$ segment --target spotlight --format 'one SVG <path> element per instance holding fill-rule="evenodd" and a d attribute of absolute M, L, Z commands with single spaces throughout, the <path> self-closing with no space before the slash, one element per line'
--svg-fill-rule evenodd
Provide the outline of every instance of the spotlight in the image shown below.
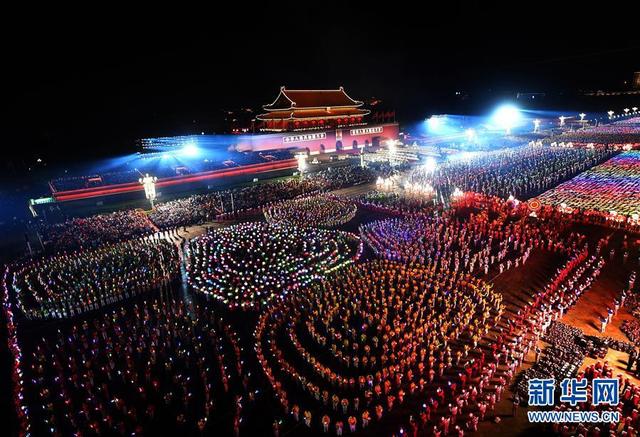
<path fill-rule="evenodd" d="M 476 137 L 476 133 L 474 129 L 472 128 L 470 128 L 465 131 L 466 136 L 468 141 L 473 141 Z"/>
<path fill-rule="evenodd" d="M 520 110 L 516 106 L 512 105 L 503 105 L 497 109 L 494 113 L 492 118 L 495 124 L 500 128 L 505 130 L 506 134 L 510 133 L 512 128 L 516 126 L 521 119 L 521 115 Z"/>
<path fill-rule="evenodd" d="M 186 156 L 193 157 L 197 156 L 199 152 L 197 146 L 193 143 L 187 143 L 182 149 L 182 153 Z"/>
<path fill-rule="evenodd" d="M 434 115 L 432 116 L 426 120 L 428 129 L 432 133 L 436 133 L 443 124 L 444 121 L 442 117 Z"/>

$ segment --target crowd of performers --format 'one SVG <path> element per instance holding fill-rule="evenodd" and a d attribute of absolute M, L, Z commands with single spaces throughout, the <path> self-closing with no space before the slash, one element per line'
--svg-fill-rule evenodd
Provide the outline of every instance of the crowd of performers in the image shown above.
<path fill-rule="evenodd" d="M 99 248 L 83 249 L 29 261 L 16 265 L 11 271 L 11 285 L 16 294 L 18 305 L 28 319 L 57 319 L 71 317 L 106 306 L 136 295 L 168 285 L 178 276 L 180 269 L 179 255 L 176 245 L 156 233 L 155 235 L 105 245 Z"/>
<path fill-rule="evenodd" d="M 264 208 L 264 215 L 268 223 L 282 224 L 286 226 L 301 227 L 313 227 L 330 228 L 338 226 L 348 222 L 355 217 L 357 210 L 356 204 L 346 200 L 325 195 L 313 196 L 298 198 L 292 200 L 275 203 Z"/>
<path fill-rule="evenodd" d="M 43 241 L 55 251 L 64 250 L 74 250 L 82 248 L 98 247 L 106 243 L 122 241 L 134 237 L 146 235 L 155 231 L 155 227 L 141 210 L 126 210 L 105 214 L 95 215 L 88 217 L 80 217 L 68 219 L 60 223 L 46 224 L 41 224 L 39 228 Z"/>
<path fill-rule="evenodd" d="M 355 260 L 360 256 L 361 246 L 357 237 L 347 232 L 255 222 L 249 222 L 224 228 L 210 230 L 204 235 L 191 240 L 189 246 L 188 281 L 194 290 L 217 299 L 232 308 L 251 309 L 265 305 L 273 300 L 296 292 L 301 287 L 331 271 Z"/>
<path fill-rule="evenodd" d="M 550 426 L 554 434 L 562 436 L 580 435 L 585 436 L 599 436 L 618 435 L 629 436 L 636 435 L 640 429 L 640 386 L 631 382 L 629 378 L 618 372 L 606 361 L 598 361 L 577 374 L 577 378 L 591 381 L 595 378 L 619 378 L 620 384 L 619 404 L 613 407 L 609 405 L 594 405 L 591 388 L 591 384 L 588 384 L 588 398 L 587 402 L 572 406 L 567 403 L 562 403 L 554 407 L 554 411 L 618 411 L 621 415 L 620 423 L 569 423 L 565 424 L 555 423 Z"/>
<path fill-rule="evenodd" d="M 334 167 L 311 174 L 300 179 L 290 179 L 273 183 L 257 184 L 247 187 L 220 191 L 159 203 L 150 216 L 153 223 L 162 229 L 205 223 L 216 218 L 229 218 L 234 217 L 243 212 L 254 211 L 280 201 L 293 199 L 300 196 L 306 196 L 349 186 L 358 185 L 374 181 L 378 175 L 386 175 L 396 171 L 386 164 L 376 164 L 366 168 L 351 164 Z"/>
<path fill-rule="evenodd" d="M 577 217 L 544 205 L 532 213 L 529 205 L 507 196 L 529 197 L 614 154 L 609 149 L 567 149 L 531 147 L 498 152 L 490 160 L 447 164 L 431 176 L 415 171 L 416 183 L 428 181 L 442 193 L 454 187 L 486 193 L 461 195 L 448 208 L 414 196 L 367 192 L 352 202 L 393 216 L 360 226 L 360 235 L 299 225 L 337 226 L 355 211 L 352 203 L 316 194 L 329 189 L 371 180 L 372 173 L 337 168 L 320 176 L 218 192 L 160 204 L 149 218 L 134 211 L 68 222 L 58 247 L 69 251 L 12 265 L 3 276 L 3 297 L 20 430 L 40 435 L 135 434 L 241 434 L 251 429 L 251 408 L 257 396 L 277 401 L 273 435 L 291 431 L 341 435 L 365 430 L 384 435 L 463 435 L 477 430 L 480 422 L 497 419 L 497 408 L 527 357 L 534 353 L 536 364 L 527 375 L 565 376 L 572 349 L 557 346 L 540 358 L 539 340 L 565 336 L 550 328 L 589 289 L 613 255 L 606 238 L 595 244 L 574 225 Z M 524 265 L 535 251 L 557 259 L 558 269 L 517 305 L 507 302 L 485 280 Z M 229 211 L 261 210 L 276 224 L 251 222 L 210 230 L 185 244 L 175 229 L 225 215 Z M 617 432 L 636 430 L 639 389 L 625 381 L 623 389 L 625 422 Z M 51 328 L 26 319 L 68 319 Z M 31 329 L 21 337 L 13 324 L 16 316 Z M 96 245 L 80 240 L 84 227 L 95 234 Z M 176 283 L 184 261 L 188 289 Z M 365 242 L 372 248 L 371 259 L 359 263 Z M 513 399 L 514 415 L 522 399 L 516 390 Z M 585 376 L 609 371 L 595 365 Z M 125 224 L 140 219 L 147 229 Z M 569 435 L 573 428 L 553 430 Z"/>
<path fill-rule="evenodd" d="M 588 128 L 563 132 L 562 134 L 551 138 L 549 141 L 562 142 L 570 142 L 586 144 L 615 144 L 619 145 L 634 144 L 640 144 L 640 117 L 632 117 L 607 124 L 602 124 Z"/>
<path fill-rule="evenodd" d="M 477 195 L 469 195 L 445 211 L 440 211 L 436 214 L 416 214 L 366 223 L 360 226 L 361 237 L 379 257 L 409 263 L 417 263 L 431 267 L 487 275 L 493 266 L 499 273 L 524 264 L 530 256 L 531 250 L 537 247 L 545 247 L 550 250 L 571 250 L 560 236 L 567 230 L 569 224 L 555 219 L 557 215 L 550 209 L 543 211 L 535 218 L 529 218 L 528 207 L 516 202 L 503 202 L 499 198 Z M 571 240 L 570 245 L 577 244 Z"/>
<path fill-rule="evenodd" d="M 572 179 L 543 194 L 539 199 L 543 202 L 554 206 L 603 213 L 609 220 L 631 219 L 637 222 L 640 217 L 640 159 L 640 151 L 627 151 L 616 156 L 604 163 L 594 167 L 578 175 Z"/>
<path fill-rule="evenodd" d="M 500 319 L 504 309 L 501 296 L 484 283 L 464 273 L 408 266 L 390 261 L 380 260 L 352 266 L 301 293 L 295 294 L 268 309 L 259 318 L 255 332 L 256 354 L 282 408 L 307 427 L 334 431 L 337 435 L 362 429 L 414 404 L 416 396 L 425 401 L 421 416 L 416 415 L 416 425 L 429 433 L 433 425 L 445 436 L 449 427 L 463 426 L 470 408 L 476 414 L 477 403 L 489 395 L 492 409 L 499 398 L 483 392 L 489 387 L 470 382 L 478 378 L 486 382 L 494 375 L 495 367 L 478 348 L 479 342 Z M 453 412 L 453 421 L 445 426 L 436 420 L 436 412 L 448 409 Z"/>
<path fill-rule="evenodd" d="M 403 215 L 422 214 L 433 210 L 435 205 L 433 200 L 420 195 L 412 196 L 391 191 L 383 191 L 373 190 L 350 198 L 358 205 L 367 209 L 377 211 L 396 216 Z"/>
<path fill-rule="evenodd" d="M 593 166 L 600 163 L 614 155 L 614 150 L 606 147 L 594 148 L 569 148 L 526 146 L 515 148 L 453 157 L 435 169 L 417 168 L 408 175 L 408 183 L 413 185 L 430 186 L 442 196 L 447 197 L 459 189 L 465 192 L 469 191 L 507 198 L 511 195 L 521 200 L 533 197 Z"/>
<path fill-rule="evenodd" d="M 317 192 L 323 189 L 323 185 L 312 179 L 289 179 L 289 180 L 251 186 L 191 196 L 158 204 L 150 216 L 151 220 L 160 228 L 168 228 L 191 225 L 200 224 L 213 220 L 218 216 L 232 215 L 237 212 L 256 209 L 275 201 L 290 199 L 301 195 L 305 195 Z"/>
<path fill-rule="evenodd" d="M 176 300 L 155 298 L 129 307 L 112 309 L 95 318 L 78 321 L 68 327 L 49 333 L 37 341 L 31 353 L 31 364 L 24 375 L 31 382 L 26 397 L 40 407 L 32 409 L 35 426 L 32 430 L 35 435 L 194 435 L 219 432 L 231 434 L 231 426 L 239 428 L 243 407 L 250 401 L 252 392 L 250 374 L 243 366 L 240 344 L 236 333 L 210 309 Z M 219 418 L 228 416 L 233 419 L 222 422 Z"/>

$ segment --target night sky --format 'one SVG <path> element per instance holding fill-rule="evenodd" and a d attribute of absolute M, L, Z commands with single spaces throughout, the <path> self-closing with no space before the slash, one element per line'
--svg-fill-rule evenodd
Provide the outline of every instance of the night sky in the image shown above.
<path fill-rule="evenodd" d="M 542 12 L 542 6 L 520 10 L 508 7 L 511 18 L 502 17 L 500 7 L 488 8 L 479 2 L 449 2 L 436 8 L 428 3 L 355 3 L 303 2 L 292 4 L 282 1 L 253 6 L 243 3 L 235 9 L 192 9 L 188 13 L 172 11 L 91 11 L 81 20 L 73 11 L 29 16 L 12 37 L 6 58 L 11 60 L 8 93 L 10 143 L 9 156 L 25 161 L 41 155 L 51 161 L 114 155 L 134 150 L 136 139 L 149 136 L 220 132 L 223 109 L 256 108 L 273 100 L 282 84 L 290 88 L 333 88 L 343 85 L 354 99 L 380 98 L 397 112 L 400 121 L 413 121 L 433 113 L 480 113 L 507 94 L 519 91 L 572 95 L 581 89 L 624 89 L 634 70 L 640 69 L 640 37 L 604 38 L 608 31 L 600 25 L 591 37 L 584 37 L 584 25 L 573 10 L 563 18 L 553 9 Z M 457 90 L 469 96 L 464 102 L 454 96 Z"/>

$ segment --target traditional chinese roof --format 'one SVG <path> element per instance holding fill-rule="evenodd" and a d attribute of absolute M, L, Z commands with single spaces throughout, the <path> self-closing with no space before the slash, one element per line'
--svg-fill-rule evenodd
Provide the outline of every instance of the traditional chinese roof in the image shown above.
<path fill-rule="evenodd" d="M 306 109 L 337 108 L 345 107 L 356 108 L 362 106 L 364 103 L 354 100 L 348 96 L 342 87 L 336 90 L 287 90 L 284 86 L 280 88 L 280 92 L 273 103 L 262 107 L 267 111 L 278 111 L 294 109 Z"/>
<path fill-rule="evenodd" d="M 317 119 L 329 119 L 347 117 L 359 117 L 364 116 L 370 113 L 370 111 L 364 109 L 348 107 L 344 107 L 332 108 L 312 109 L 300 109 L 272 111 L 257 116 L 257 120 L 294 120 Z"/>

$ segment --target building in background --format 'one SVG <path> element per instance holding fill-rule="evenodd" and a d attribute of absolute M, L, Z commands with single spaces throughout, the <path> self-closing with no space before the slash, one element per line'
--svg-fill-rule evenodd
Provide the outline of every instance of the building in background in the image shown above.
<path fill-rule="evenodd" d="M 385 141 L 398 139 L 399 133 L 398 125 L 395 121 L 395 113 L 391 111 L 381 113 L 377 112 L 373 115 L 373 124 L 367 119 L 372 112 L 364 107 L 363 102 L 352 99 L 342 87 L 332 90 L 291 90 L 281 87 L 278 95 L 272 103 L 263 106 L 264 112 L 256 117 L 256 134 L 239 137 L 236 147 L 237 151 L 260 151 L 288 149 L 306 152 L 311 155 L 341 151 L 356 150 L 362 147 L 376 147 Z"/>

